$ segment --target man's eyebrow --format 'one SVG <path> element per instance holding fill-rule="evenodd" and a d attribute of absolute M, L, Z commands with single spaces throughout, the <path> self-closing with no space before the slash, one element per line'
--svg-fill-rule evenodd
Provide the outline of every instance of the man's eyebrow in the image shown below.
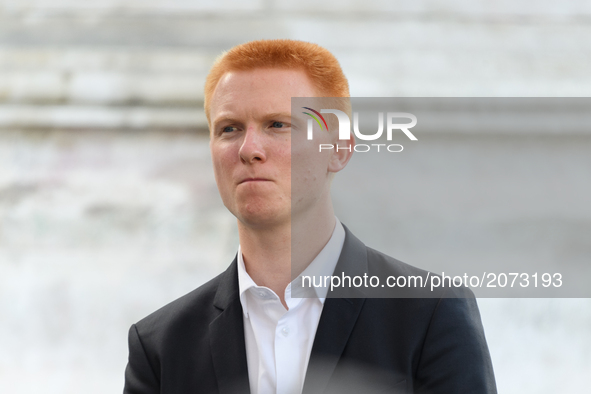
<path fill-rule="evenodd" d="M 280 118 L 282 117 L 287 118 L 291 118 L 291 113 L 281 112 L 277 112 L 279 113 L 275 113 L 265 114 L 264 117 L 265 119 L 274 118 Z"/>
<path fill-rule="evenodd" d="M 236 123 L 240 123 L 241 121 L 231 116 L 221 116 L 212 120 L 212 125 L 216 125 L 222 122 Z"/>
<path fill-rule="evenodd" d="M 226 116 L 222 115 L 212 120 L 212 125 L 215 126 L 220 123 L 224 122 L 225 123 L 234 123 L 238 124 L 243 122 L 243 121 L 230 115 Z M 291 113 L 285 112 L 278 112 L 274 113 L 263 114 L 260 118 L 263 120 L 267 120 L 281 118 L 291 118 Z"/>

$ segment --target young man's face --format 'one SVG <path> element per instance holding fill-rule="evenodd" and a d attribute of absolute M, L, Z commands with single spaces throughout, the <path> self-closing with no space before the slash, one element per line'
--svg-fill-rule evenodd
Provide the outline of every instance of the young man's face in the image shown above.
<path fill-rule="evenodd" d="M 292 179 L 291 158 L 291 97 L 315 97 L 315 90 L 306 74 L 299 70 L 271 69 L 257 69 L 248 71 L 227 72 L 220 80 L 212 97 L 210 110 L 211 128 L 211 138 L 210 145 L 216 181 L 224 204 L 241 222 L 249 226 L 272 226 L 289 222 L 291 215 L 291 183 Z M 314 196 L 316 190 L 328 190 L 327 156 L 315 154 L 311 150 L 309 159 L 310 168 L 306 170 L 307 176 L 298 176 L 298 182 Z M 303 197 L 295 199 L 296 206 L 309 198 Z"/>

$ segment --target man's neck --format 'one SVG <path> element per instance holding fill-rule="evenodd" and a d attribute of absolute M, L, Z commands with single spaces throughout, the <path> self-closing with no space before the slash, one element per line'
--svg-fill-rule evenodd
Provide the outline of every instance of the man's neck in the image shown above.
<path fill-rule="evenodd" d="M 239 221 L 238 226 L 240 243 L 246 270 L 256 284 L 270 288 L 279 296 L 283 305 L 287 307 L 285 301 L 285 289 L 289 283 L 307 267 L 324 247 L 332 235 L 336 223 L 332 206 L 327 209 L 298 218 L 274 227 L 265 229 L 249 227 Z"/>

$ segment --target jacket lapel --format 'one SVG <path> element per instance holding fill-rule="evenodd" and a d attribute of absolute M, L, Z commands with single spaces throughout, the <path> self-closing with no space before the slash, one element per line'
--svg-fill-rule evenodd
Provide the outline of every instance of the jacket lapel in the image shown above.
<path fill-rule="evenodd" d="M 303 393 L 308 394 L 315 394 L 324 392 L 345 347 L 354 325 L 357 320 L 365 299 L 339 299 L 333 298 L 326 301 L 315 338 L 309 362 L 304 385 Z"/>
<path fill-rule="evenodd" d="M 315 394 L 324 392 L 342 354 L 365 301 L 364 294 L 354 289 L 347 289 L 346 294 L 349 298 L 343 298 L 341 294 L 336 290 L 328 293 L 319 323 L 311 353 L 303 390 L 303 394 Z M 367 271 L 367 254 L 365 245 L 351 233 L 345 226 L 345 241 L 334 274 L 339 276 L 343 274 L 351 276 L 360 275 Z"/>
<path fill-rule="evenodd" d="M 209 328 L 211 353 L 216 377 L 220 394 L 235 394 L 250 393 L 245 345 L 242 307 L 239 298 L 237 267 L 237 260 L 235 259 L 221 279 L 213 304 L 220 312 L 219 316 L 211 322 Z"/>

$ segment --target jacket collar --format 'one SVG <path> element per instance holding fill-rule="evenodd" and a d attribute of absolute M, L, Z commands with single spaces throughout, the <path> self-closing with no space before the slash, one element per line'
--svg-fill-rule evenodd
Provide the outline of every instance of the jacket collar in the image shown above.
<path fill-rule="evenodd" d="M 320 319 L 312 349 L 304 384 L 303 393 L 319 393 L 324 391 L 344 350 L 365 301 L 364 295 L 361 291 L 346 289 L 348 298 L 339 297 L 344 294 L 337 289 L 328 293 L 326 302 Z M 366 274 L 368 264 L 366 246 L 345 227 L 345 242 L 333 275 L 340 275 L 344 273 L 349 276 Z"/>
<path fill-rule="evenodd" d="M 250 393 L 244 333 L 243 316 L 238 292 L 237 259 L 235 258 L 229 268 L 221 275 L 220 280 L 213 304 L 221 313 L 209 324 L 210 346 L 214 368 L 220 394 Z"/>

